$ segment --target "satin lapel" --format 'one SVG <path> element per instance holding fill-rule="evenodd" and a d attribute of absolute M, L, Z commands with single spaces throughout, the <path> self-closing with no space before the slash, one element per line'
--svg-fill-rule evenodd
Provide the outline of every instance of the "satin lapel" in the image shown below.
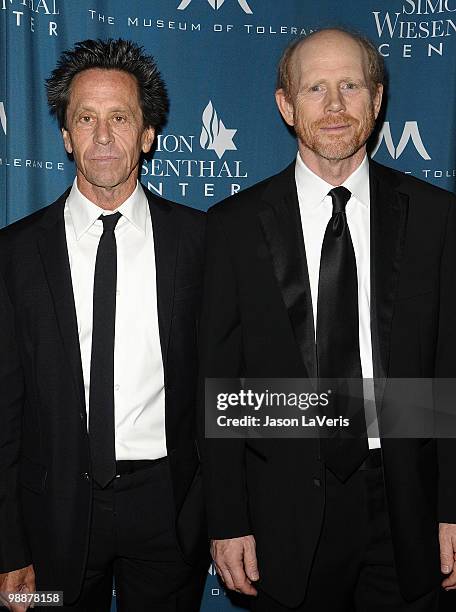
<path fill-rule="evenodd" d="M 404 248 L 408 209 L 408 197 L 395 189 L 395 177 L 389 170 L 371 162 L 370 166 L 371 220 L 371 330 L 372 338 L 374 375 L 377 380 L 385 379 L 388 375 L 391 327 L 400 266 Z M 381 402 L 381 396 L 377 398 L 378 407 Z"/>
<path fill-rule="evenodd" d="M 174 294 L 176 268 L 179 240 L 180 227 L 178 223 L 177 215 L 173 214 L 173 210 L 171 205 L 153 196 L 148 190 L 144 189 L 149 202 L 153 231 L 155 258 L 157 294 L 157 301 L 159 325 L 160 339 L 165 378 L 167 374 L 167 358 L 170 339 Z"/>
<path fill-rule="evenodd" d="M 51 206 L 43 217 L 41 224 L 41 234 L 38 240 L 39 251 L 54 305 L 54 309 L 65 351 L 82 407 L 85 411 L 84 384 L 80 352 L 77 321 L 65 231 L 63 211 L 68 192 L 66 192 L 56 203 Z"/>
<path fill-rule="evenodd" d="M 274 271 L 290 320 L 298 346 L 309 378 L 317 377 L 314 325 L 311 294 L 298 200 L 295 183 L 293 163 L 275 182 L 271 182 L 264 195 L 264 199 L 268 202 L 267 208 L 259 212 L 260 220 L 267 245 L 271 255 Z"/>

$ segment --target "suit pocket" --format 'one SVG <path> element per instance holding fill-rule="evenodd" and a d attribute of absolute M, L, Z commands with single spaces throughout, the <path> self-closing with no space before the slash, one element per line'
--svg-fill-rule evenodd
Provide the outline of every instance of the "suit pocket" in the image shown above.
<path fill-rule="evenodd" d="M 32 460 L 26 457 L 22 457 L 20 467 L 20 481 L 22 486 L 34 492 L 39 494 L 43 492 L 45 487 L 47 475 L 47 469 L 43 465 Z"/>
<path fill-rule="evenodd" d="M 176 288 L 174 298 L 175 301 L 179 301 L 197 297 L 201 292 L 201 284 L 194 284 Z"/>
<path fill-rule="evenodd" d="M 409 295 L 405 294 L 406 295 L 399 294 L 396 298 L 395 302 L 401 302 L 418 298 L 422 298 L 429 295 L 433 293 L 434 292 L 431 288 L 431 290 L 423 290 Z"/>

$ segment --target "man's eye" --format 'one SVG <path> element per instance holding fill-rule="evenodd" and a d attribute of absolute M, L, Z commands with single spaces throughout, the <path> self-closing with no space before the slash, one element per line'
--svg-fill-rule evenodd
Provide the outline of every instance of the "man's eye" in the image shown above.
<path fill-rule="evenodd" d="M 317 92 L 322 91 L 322 86 L 320 85 L 313 85 L 315 86 L 311 86 L 310 89 L 311 92 Z"/>
<path fill-rule="evenodd" d="M 114 117 L 114 121 L 117 123 L 124 123 L 126 122 L 126 118 L 125 116 L 121 116 L 119 115 Z"/>
<path fill-rule="evenodd" d="M 356 83 L 348 82 L 346 84 L 345 82 L 342 86 L 343 89 L 352 90 L 357 89 L 357 87 L 358 87 Z"/>
<path fill-rule="evenodd" d="M 91 121 L 91 117 L 89 116 L 83 116 L 79 119 L 84 123 L 89 123 Z"/>

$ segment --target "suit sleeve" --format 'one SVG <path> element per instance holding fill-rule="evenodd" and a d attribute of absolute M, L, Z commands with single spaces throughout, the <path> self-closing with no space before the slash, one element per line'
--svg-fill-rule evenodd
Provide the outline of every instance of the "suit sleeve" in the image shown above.
<path fill-rule="evenodd" d="M 238 291 L 234 266 L 230 254 L 230 247 L 216 211 L 210 211 L 208 215 L 205 269 L 201 324 L 199 414 L 199 435 L 209 530 L 209 537 L 213 539 L 223 539 L 243 536 L 251 533 L 248 516 L 244 459 L 244 439 L 207 439 L 204 434 L 204 378 L 238 378 L 242 373 L 242 349 Z"/>
<path fill-rule="evenodd" d="M 439 329 L 436 356 L 436 394 L 438 415 L 441 420 L 440 426 L 445 429 L 444 436 L 437 440 L 439 468 L 439 504 L 438 509 L 440 522 L 456 523 L 456 207 L 456 199 L 451 196 L 450 200 L 442 252 L 440 271 Z"/>
<path fill-rule="evenodd" d="M 0 543 L 0 573 L 6 572 L 22 568 L 29 565 L 31 561 L 22 520 L 21 507 L 19 497 L 19 459 L 21 439 L 21 427 L 24 393 L 22 372 L 15 339 L 13 311 L 3 280 L 0 275 L 0 434 L 0 524 L 1 528 Z"/>

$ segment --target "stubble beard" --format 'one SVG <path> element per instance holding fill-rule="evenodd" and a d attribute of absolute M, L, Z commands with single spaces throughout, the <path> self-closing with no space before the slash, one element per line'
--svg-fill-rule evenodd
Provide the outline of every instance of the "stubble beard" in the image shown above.
<path fill-rule="evenodd" d="M 345 113 L 340 113 L 335 117 L 325 118 L 311 123 L 297 122 L 295 129 L 296 134 L 301 143 L 317 155 L 328 160 L 341 160 L 346 159 L 354 155 L 367 141 L 374 129 L 375 125 L 375 117 L 373 105 L 370 105 L 366 112 L 365 116 L 359 120 Z M 323 134 L 320 129 L 341 124 L 351 125 L 350 134 Z"/>

